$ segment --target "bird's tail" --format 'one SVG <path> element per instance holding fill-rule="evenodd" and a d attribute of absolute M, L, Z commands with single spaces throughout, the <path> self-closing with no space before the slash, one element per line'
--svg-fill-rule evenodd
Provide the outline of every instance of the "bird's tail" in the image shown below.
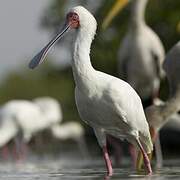
<path fill-rule="evenodd" d="M 145 134 L 140 134 L 140 140 L 144 149 L 147 154 L 150 154 L 153 150 L 153 145 L 151 135 L 149 131 L 148 130 L 148 135 L 147 133 Z"/>
<path fill-rule="evenodd" d="M 140 151 L 139 150 L 136 163 L 136 167 L 137 171 L 141 171 L 144 167 L 143 165 L 144 165 L 142 152 Z M 152 160 L 152 154 L 153 150 L 152 152 L 147 154 L 150 161 Z"/>

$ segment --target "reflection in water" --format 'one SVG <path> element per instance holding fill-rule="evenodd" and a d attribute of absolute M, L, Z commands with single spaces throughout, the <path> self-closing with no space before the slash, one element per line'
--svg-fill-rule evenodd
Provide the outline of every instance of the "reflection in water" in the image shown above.
<path fill-rule="evenodd" d="M 49 179 L 54 180 L 79 180 L 83 179 L 88 180 L 99 180 L 104 179 L 108 180 L 131 179 L 135 180 L 142 179 L 148 180 L 149 179 L 157 180 L 168 179 L 179 179 L 180 175 L 180 165 L 179 161 L 169 160 L 165 162 L 165 167 L 159 170 L 155 171 L 153 175 L 150 177 L 143 175 L 138 174 L 127 166 L 128 167 L 116 168 L 114 169 L 114 173 L 113 177 L 105 177 L 106 172 L 104 167 L 103 160 L 98 158 L 95 160 L 80 160 L 79 158 L 75 159 L 76 158 L 68 157 L 70 158 L 48 159 L 38 160 L 38 158 L 33 158 L 27 162 L 22 163 L 2 162 L 0 164 L 0 179 L 7 180 L 47 180 Z M 172 166 L 173 168 L 167 167 Z"/>

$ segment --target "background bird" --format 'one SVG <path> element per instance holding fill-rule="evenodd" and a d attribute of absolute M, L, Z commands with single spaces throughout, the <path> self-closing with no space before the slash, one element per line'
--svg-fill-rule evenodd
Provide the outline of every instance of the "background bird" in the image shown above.
<path fill-rule="evenodd" d="M 21 147 L 24 147 L 24 143 L 26 144 L 30 141 L 32 137 L 36 135 L 37 133 L 49 128 L 53 125 L 58 124 L 62 119 L 62 114 L 61 109 L 59 104 L 55 99 L 48 97 L 43 97 L 39 98 L 35 98 L 34 102 L 26 100 L 12 100 L 8 102 L 3 105 L 0 111 L 0 117 L 1 121 L 0 132 L 1 136 L 0 141 L 0 147 L 2 147 L 6 145 L 9 141 L 15 138 L 16 138 L 16 145 L 18 145 L 17 150 L 18 148 L 18 156 L 23 154 L 25 150 L 25 149 Z"/>
<path fill-rule="evenodd" d="M 180 42 L 179 42 L 168 52 L 164 62 L 163 67 L 166 73 L 169 84 L 170 94 L 168 100 L 165 102 L 159 101 L 155 101 L 155 104 L 151 106 L 146 108 L 146 115 L 150 126 L 151 132 L 153 139 L 159 141 L 159 137 L 158 132 L 168 121 L 173 114 L 177 113 L 180 109 L 180 78 L 179 80 L 180 72 Z M 162 161 L 158 162 L 158 166 L 161 167 L 162 165 Z"/>
<path fill-rule="evenodd" d="M 152 173 L 150 162 L 147 154 L 151 152 L 153 148 L 149 131 L 149 127 L 147 123 L 140 98 L 131 86 L 125 82 L 117 78 L 99 71 L 97 71 L 92 67 L 89 54 L 92 40 L 93 40 L 96 30 L 97 22 L 91 13 L 81 6 L 78 6 L 71 9 L 67 15 L 65 25 L 60 33 L 51 40 L 30 62 L 29 67 L 33 69 L 43 61 L 48 51 L 62 36 L 66 32 L 74 28 L 74 48 L 72 52 L 73 56 L 72 64 L 73 73 L 76 86 L 75 93 L 76 104 L 81 118 L 92 127 L 99 143 L 103 150 L 103 153 L 107 168 L 108 176 L 112 176 L 113 171 L 106 145 L 106 135 L 110 134 L 121 139 L 126 139 L 141 151 L 143 155 L 145 164 L 148 174 Z"/>
<path fill-rule="evenodd" d="M 142 98 L 144 107 L 145 107 L 153 103 L 153 99 L 159 96 L 160 79 L 164 77 L 164 72 L 162 68 L 162 64 L 164 60 L 165 54 L 164 47 L 157 34 L 146 24 L 145 17 L 145 11 L 146 5 L 148 1 L 146 0 L 116 0 L 116 1 L 112 8 L 107 15 L 104 20 L 102 25 L 103 29 L 107 28 L 107 27 L 120 10 L 122 10 L 129 2 L 131 6 L 130 9 L 130 17 L 128 29 L 123 39 L 120 43 L 120 47 L 118 51 L 118 69 L 119 77 L 126 81 L 137 91 L 138 95 Z M 136 155 L 130 145 L 129 150 L 132 158 L 133 166 L 136 164 Z"/>
<path fill-rule="evenodd" d="M 68 140 L 70 139 L 75 141 L 78 145 L 80 151 L 84 158 L 85 156 L 85 158 L 89 157 L 89 154 L 87 146 L 84 137 L 85 139 L 85 131 L 83 127 L 80 123 L 73 121 L 68 121 L 68 122 L 60 124 L 55 124 L 51 127 L 52 135 L 56 138 L 62 141 Z"/>
<path fill-rule="evenodd" d="M 162 43 L 159 38 L 157 34 L 146 24 L 145 19 L 145 8 L 148 0 L 117 0 L 113 7 L 110 11 L 105 19 L 104 19 L 102 27 L 106 28 L 117 13 L 129 2 L 131 3 L 131 13 L 128 30 L 125 36 L 120 44 L 120 47 L 118 51 L 118 70 L 120 78 L 126 80 L 137 92 L 143 100 L 148 102 L 148 98 L 152 99 L 158 96 L 159 89 L 160 83 L 160 78 L 164 77 L 164 73 L 162 67 L 162 65 L 165 55 L 164 49 Z"/>

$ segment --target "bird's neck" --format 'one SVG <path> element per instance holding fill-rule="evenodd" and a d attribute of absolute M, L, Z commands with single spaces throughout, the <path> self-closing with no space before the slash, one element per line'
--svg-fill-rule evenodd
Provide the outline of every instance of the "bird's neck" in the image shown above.
<path fill-rule="evenodd" d="M 80 30 L 77 30 L 75 39 L 74 43 L 73 58 L 72 63 L 73 75 L 75 80 L 76 86 L 80 87 L 86 90 L 88 87 L 87 88 L 87 83 L 91 78 L 95 71 L 91 64 L 90 57 L 90 49 L 92 41 L 94 37 L 94 35 L 95 34 L 86 32 L 88 30 L 82 29 L 78 29 Z"/>
<path fill-rule="evenodd" d="M 164 119 L 166 119 L 171 115 L 178 112 L 180 109 L 180 92 L 176 91 L 178 92 L 172 97 L 168 99 L 166 103 L 162 106 L 161 111 Z"/>
<path fill-rule="evenodd" d="M 130 23 L 132 27 L 133 25 L 135 29 L 136 28 L 140 27 L 140 26 L 145 24 L 145 10 L 147 2 L 147 0 L 133 0 L 131 6 L 131 19 Z"/>

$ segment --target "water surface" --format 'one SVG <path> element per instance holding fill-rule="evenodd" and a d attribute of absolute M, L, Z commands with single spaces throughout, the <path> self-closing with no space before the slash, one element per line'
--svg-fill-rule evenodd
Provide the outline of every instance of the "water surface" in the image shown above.
<path fill-rule="evenodd" d="M 110 179 L 114 180 L 125 179 L 134 179 L 132 180 L 141 179 L 153 179 L 157 180 L 168 179 L 174 179 L 172 180 L 180 179 L 180 160 L 171 159 L 165 161 L 165 164 L 163 168 L 158 170 L 154 170 L 153 176 L 146 176 L 143 174 L 138 174 L 132 169 L 128 163 L 122 166 L 122 168 L 114 168 L 114 173 L 113 177 L 109 178 L 105 177 L 106 172 L 104 166 L 104 164 L 101 158 L 97 158 L 92 160 L 84 160 L 81 158 L 76 158 L 70 157 L 62 158 L 63 157 L 54 159 L 52 158 L 47 158 L 43 159 L 33 158 L 25 162 L 15 162 L 17 163 L 9 162 L 0 162 L 0 179 L 7 180 L 50 180 L 48 179 L 55 180 L 83 180 L 81 179 L 89 180 L 93 180 Z"/>

